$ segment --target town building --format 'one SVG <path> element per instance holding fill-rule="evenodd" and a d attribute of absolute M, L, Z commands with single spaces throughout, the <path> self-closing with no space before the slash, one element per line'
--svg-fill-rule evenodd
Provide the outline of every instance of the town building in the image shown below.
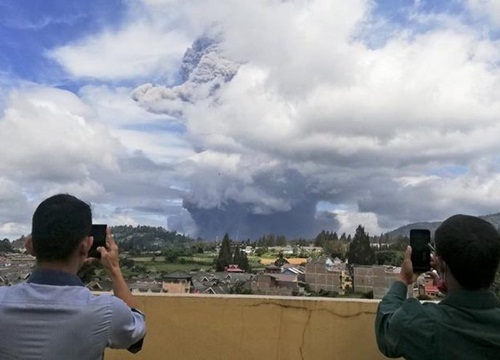
<path fill-rule="evenodd" d="M 385 295 L 392 284 L 396 279 L 396 275 L 400 272 L 401 268 L 392 266 L 378 265 L 362 266 L 364 265 L 355 265 L 353 268 L 353 283 L 354 291 L 360 293 L 368 293 L 373 291 L 373 299 L 380 299 Z"/>
<path fill-rule="evenodd" d="M 192 275 L 182 271 L 179 271 L 168 274 L 162 276 L 162 291 L 170 293 L 176 293 L 180 294 L 185 293 L 190 293 L 192 288 L 193 288 Z"/>
<path fill-rule="evenodd" d="M 305 281 L 308 285 L 310 290 L 316 293 L 323 291 L 332 292 L 339 294 L 344 294 L 352 289 L 353 287 L 352 279 L 347 268 L 347 264 L 343 262 L 338 258 L 333 259 L 324 257 L 311 260 L 305 265 Z"/>

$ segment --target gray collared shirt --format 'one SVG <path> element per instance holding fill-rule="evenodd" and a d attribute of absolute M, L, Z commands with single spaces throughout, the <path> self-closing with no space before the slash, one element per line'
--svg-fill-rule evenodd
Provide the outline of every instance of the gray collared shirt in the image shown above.
<path fill-rule="evenodd" d="M 144 315 L 131 309 L 121 300 L 109 294 L 93 295 L 81 282 L 77 276 L 57 271 L 38 270 L 33 273 L 28 282 L 9 287 L 0 287 L 0 359 L 10 360 L 15 359 L 72 359 L 91 360 L 102 359 L 105 348 L 127 348 L 143 339 L 146 331 Z"/>

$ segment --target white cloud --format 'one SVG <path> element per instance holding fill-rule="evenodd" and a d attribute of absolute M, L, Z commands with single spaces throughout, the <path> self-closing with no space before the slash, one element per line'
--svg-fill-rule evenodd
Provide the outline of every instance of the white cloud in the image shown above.
<path fill-rule="evenodd" d="M 499 26 L 500 24 L 500 3 L 496 0 L 466 0 L 466 2 L 471 9 L 478 14 L 485 17 L 490 18 L 494 25 Z"/>
<path fill-rule="evenodd" d="M 99 116 L 100 111 L 107 113 L 96 104 L 94 110 L 73 94 L 67 91 L 32 85 L 19 88 L 12 92 L 6 103 L 3 117 L 0 121 L 0 141 L 3 145 L 0 151 L 1 162 L 0 195 L 1 208 L 9 211 L 0 211 L 1 224 L 19 224 L 17 235 L 24 233 L 35 206 L 46 197 L 61 192 L 70 193 L 95 204 L 111 204 L 115 207 L 133 204 L 147 203 L 141 197 L 158 198 L 160 193 L 164 198 L 163 202 L 179 197 L 179 192 L 169 188 L 168 174 L 174 171 L 168 167 L 156 164 L 147 155 L 148 151 L 162 160 L 170 159 L 164 153 L 164 148 L 157 155 L 154 150 L 161 146 L 148 143 L 145 134 L 143 142 L 128 144 L 121 141 L 134 139 L 133 131 L 126 132 L 114 131 L 119 122 L 106 125 Z M 153 214 L 157 211 L 164 213 L 160 225 L 166 226 L 165 210 L 152 208 L 141 212 Z M 13 235 L 13 225 L 3 229 Z M 136 148 L 147 144 L 139 155 Z M 122 125 L 132 122 L 130 118 L 123 121 Z M 152 134 L 153 141 L 160 141 Z"/>
<path fill-rule="evenodd" d="M 372 12 L 374 3 L 367 0 L 343 1 L 285 1 L 244 0 L 236 2 L 169 0 L 148 0 L 131 4 L 129 18 L 122 26 L 54 49 L 50 54 L 79 82 L 91 78 L 107 84 L 102 86 L 86 85 L 75 95 L 55 89 L 21 89 L 9 98 L 0 128 L 2 162 L 0 170 L 7 175 L 4 180 L 18 197 L 25 198 L 26 187 L 32 195 L 67 189 L 113 207 L 99 210 L 105 220 L 139 223 L 149 216 L 157 223 L 166 216 L 179 217 L 171 221 L 193 226 L 171 201 L 183 197 L 204 208 L 240 204 L 249 215 L 280 213 L 321 200 L 346 209 L 336 212 L 343 231 L 353 232 L 359 221 L 373 234 L 412 221 L 441 219 L 454 212 L 488 213 L 498 211 L 499 152 L 500 78 L 500 43 L 466 21 L 467 14 L 433 12 L 418 2 L 408 13 L 408 23 L 393 24 Z M 197 35 L 217 34 L 221 58 L 207 58 L 205 70 L 223 64 L 228 73 L 239 68 L 232 81 L 172 83 L 182 57 Z M 491 15 L 487 30 L 498 28 L 498 2 L 470 0 L 466 3 L 476 16 Z M 112 85 L 118 81 L 144 79 L 133 95 L 142 108 L 130 99 L 130 89 Z M 458 172 L 442 170 L 460 168 Z M 182 114 L 174 120 L 171 114 Z"/>
<path fill-rule="evenodd" d="M 100 123 L 106 124 L 111 134 L 120 140 L 130 152 L 141 151 L 156 162 L 175 162 L 192 155 L 193 151 L 190 144 L 183 138 L 184 126 L 175 119 L 167 115 L 150 113 L 139 106 L 131 98 L 131 89 L 123 87 L 114 88 L 107 86 L 88 86 L 83 87 L 80 91 L 81 99 L 94 109 L 97 114 Z"/>
<path fill-rule="evenodd" d="M 500 89 L 500 72 L 497 67 L 500 44 L 483 37 L 481 31 L 461 22 L 461 17 L 449 15 L 432 17 L 433 26 L 420 31 L 396 30 L 384 45 L 371 49 L 356 35 L 361 25 L 371 20 L 369 2 L 302 2 L 272 3 L 268 7 L 257 1 L 240 3 L 237 8 L 214 9 L 217 28 L 224 32 L 221 47 L 227 56 L 243 64 L 234 78 L 219 91 L 215 102 L 210 99 L 187 104 L 177 102 L 193 140 L 206 151 L 199 158 L 193 175 L 211 179 L 197 184 L 193 194 L 203 207 L 230 199 L 245 203 L 261 204 L 266 184 L 259 189 L 250 180 L 262 172 L 253 160 L 280 168 L 284 165 L 298 169 L 316 188 L 320 198 L 335 204 L 341 202 L 360 212 L 360 218 L 370 222 L 372 229 L 386 228 L 400 222 L 438 217 L 448 212 L 451 204 L 460 204 L 460 208 L 471 210 L 479 207 L 485 211 L 496 211 L 490 196 L 494 184 L 487 178 L 477 177 L 472 174 L 457 174 L 451 179 L 430 175 L 437 169 L 450 165 L 473 168 L 476 160 L 499 152 L 497 117 L 500 113 L 500 102 L 496 96 Z M 224 179 L 215 178 L 218 169 L 224 172 L 224 161 L 212 162 L 211 155 L 221 159 L 226 156 L 238 159 L 232 172 Z M 397 182 L 398 177 L 409 179 L 418 176 L 429 178 L 427 185 L 403 186 Z M 472 177 L 480 191 L 472 191 L 468 184 Z M 344 220 L 358 219 L 353 209 Z M 236 184 L 237 191 L 221 191 Z M 383 223 L 373 221 L 374 213 L 382 219 Z M 421 16 L 420 21 L 431 21 L 430 17 Z M 172 93 L 171 103 L 176 101 L 176 95 Z M 429 201 L 418 203 L 419 198 Z M 220 16 L 231 12 L 231 16 Z"/>
<path fill-rule="evenodd" d="M 29 176 L 35 178 L 43 178 L 49 173 L 62 179 L 73 180 L 84 178 L 88 175 L 89 167 L 100 167 L 113 170 L 117 165 L 113 155 L 108 149 L 112 150 L 118 146 L 99 125 L 90 126 L 88 122 L 94 115 L 93 111 L 79 100 L 76 96 L 68 92 L 54 89 L 33 87 L 18 90 L 13 92 L 5 111 L 5 116 L 0 124 L 0 139 L 4 145 L 1 150 L 3 159 L 0 170 L 6 172 L 14 172 L 22 170 L 24 176 Z"/>
<path fill-rule="evenodd" d="M 354 235 L 357 226 L 361 224 L 364 228 L 366 233 L 372 236 L 380 235 L 380 228 L 377 219 L 377 215 L 373 213 L 359 213 L 355 208 L 353 211 L 343 210 L 337 211 L 337 218 L 340 223 L 340 227 L 338 231 L 339 235 L 343 233 L 350 234 Z"/>
<path fill-rule="evenodd" d="M 49 55 L 58 61 L 70 75 L 76 78 L 95 78 L 101 81 L 143 78 L 147 77 L 160 78 L 170 77 L 174 75 L 168 71 L 176 65 L 189 43 L 188 39 L 179 34 L 164 28 L 158 24 L 154 24 L 143 21 L 138 21 L 117 32 L 109 30 L 95 37 L 91 37 L 74 44 L 69 44 L 52 50 Z"/>

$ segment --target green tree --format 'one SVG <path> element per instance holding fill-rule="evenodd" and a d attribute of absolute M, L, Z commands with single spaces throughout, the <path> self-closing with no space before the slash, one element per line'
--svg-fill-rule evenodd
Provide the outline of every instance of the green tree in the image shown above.
<path fill-rule="evenodd" d="M 2 239 L 4 240 L 0 240 L 0 252 L 9 253 L 14 252 L 14 251 L 10 242 L 7 238 Z"/>
<path fill-rule="evenodd" d="M 241 262 L 242 256 L 242 252 L 239 245 L 237 245 L 234 251 L 234 253 L 232 263 L 233 264 L 239 265 Z"/>
<path fill-rule="evenodd" d="M 404 252 L 396 250 L 382 250 L 376 252 L 376 261 L 378 265 L 391 265 L 398 266 L 403 263 L 404 256 Z"/>
<path fill-rule="evenodd" d="M 263 255 L 268 252 L 268 248 L 266 247 L 260 247 L 255 250 L 255 255 L 259 257 Z"/>
<path fill-rule="evenodd" d="M 398 235 L 393 242 L 389 247 L 389 249 L 394 250 L 405 251 L 405 250 L 409 244 L 409 237 L 407 236 L 402 235 Z"/>
<path fill-rule="evenodd" d="M 231 249 L 231 241 L 229 238 L 228 234 L 226 233 L 222 241 L 218 256 L 215 262 L 216 271 L 224 271 L 225 267 L 226 269 L 231 262 L 232 264 L 233 256 Z"/>
<path fill-rule="evenodd" d="M 327 239 L 325 230 L 322 230 L 316 237 L 314 243 L 315 246 L 319 247 L 323 247 Z"/>
<path fill-rule="evenodd" d="M 287 244 L 287 240 L 285 236 L 281 235 L 280 235 L 276 237 L 276 245 L 279 246 L 286 246 Z"/>
<path fill-rule="evenodd" d="M 175 247 L 167 247 L 169 248 L 165 248 L 162 252 L 163 256 L 164 256 L 165 262 L 170 263 L 175 263 L 182 254 L 182 252 L 179 248 Z"/>
<path fill-rule="evenodd" d="M 241 269 L 248 273 L 250 273 L 252 270 L 251 266 L 249 262 L 247 254 L 244 252 L 242 252 L 242 255 L 240 263 L 238 264 L 240 268 Z"/>
<path fill-rule="evenodd" d="M 274 234 L 270 234 L 259 238 L 256 242 L 256 246 L 261 247 L 268 247 L 277 246 L 277 240 Z"/>
<path fill-rule="evenodd" d="M 246 272 L 251 272 L 251 268 L 249 262 L 246 252 L 242 251 L 237 245 L 233 258 L 233 264 L 239 265 L 238 266 L 238 267 Z"/>
<path fill-rule="evenodd" d="M 349 249 L 347 255 L 350 264 L 363 265 L 370 265 L 375 264 L 375 251 L 371 248 L 368 234 L 366 234 L 363 226 L 359 225 L 356 230 L 355 236 L 354 237 L 349 245 Z"/>
<path fill-rule="evenodd" d="M 338 257 L 339 259 L 344 260 L 347 252 L 348 248 L 347 244 L 337 239 L 338 240 L 327 240 L 324 245 L 323 248 L 323 253 L 332 258 Z"/>

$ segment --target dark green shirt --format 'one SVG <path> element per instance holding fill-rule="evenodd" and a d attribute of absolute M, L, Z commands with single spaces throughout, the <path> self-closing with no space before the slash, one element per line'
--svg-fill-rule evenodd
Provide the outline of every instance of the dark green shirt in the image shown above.
<path fill-rule="evenodd" d="M 381 301 L 378 307 L 375 325 L 375 329 L 378 347 L 382 353 L 389 357 L 403 357 L 410 360 L 417 359 L 427 360 L 432 359 L 449 360 L 500 360 L 500 302 L 493 292 L 485 291 L 470 291 L 460 290 L 451 292 L 439 303 L 428 302 L 422 303 L 416 299 L 407 299 L 407 287 L 404 283 L 396 281 Z"/>

